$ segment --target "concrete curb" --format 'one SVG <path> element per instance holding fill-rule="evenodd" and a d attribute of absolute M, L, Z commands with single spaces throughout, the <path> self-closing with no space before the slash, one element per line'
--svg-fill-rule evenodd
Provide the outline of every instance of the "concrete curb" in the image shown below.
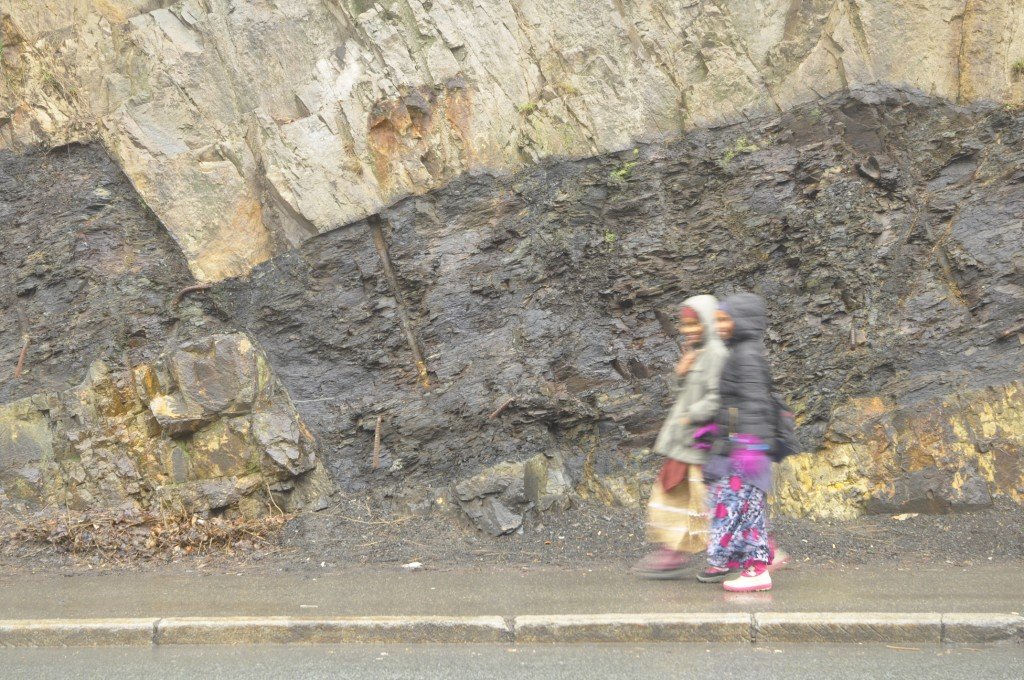
<path fill-rule="evenodd" d="M 410 643 L 511 642 L 513 638 L 512 628 L 500 617 L 373 617 L 342 619 L 308 619 L 280 617 L 169 618 L 158 621 L 153 643 L 162 645 L 185 644 L 263 644 L 312 643 L 316 644 L 401 642 Z"/>
<path fill-rule="evenodd" d="M 43 620 L 0 620 L 0 647 L 53 647 L 76 646 L 135 646 L 152 644 L 158 619 L 133 619 L 65 619 Z"/>
<path fill-rule="evenodd" d="M 1024 616 L 1012 614 L 947 613 L 942 615 L 943 631 L 942 636 L 943 642 L 954 643 L 981 643 L 1014 640 L 1024 643 Z"/>
<path fill-rule="evenodd" d="M 989 643 L 1009 641 L 1024 643 L 1024 615 L 999 613 L 961 613 L 791 612 L 787 613 L 679 613 L 522 616 L 507 620 L 497 616 L 465 617 L 432 616 L 324 618 L 273 617 L 230 617 L 35 620 L 0 620 L 0 647 L 130 646 L 153 645 L 300 644 L 385 643 L 501 643 L 510 644 L 604 642 L 635 643 L 675 642 L 732 643 Z"/>
<path fill-rule="evenodd" d="M 514 621 L 514 635 L 516 643 L 622 642 L 749 642 L 751 638 L 751 615 L 744 613 L 694 613 L 690 614 L 617 614 L 583 615 L 517 616 Z"/>
<path fill-rule="evenodd" d="M 816 643 L 822 642 L 841 643 L 897 642 L 914 643 L 942 643 L 942 614 L 936 613 L 844 613 L 759 613 L 754 615 L 755 634 L 754 641 L 770 643 L 785 642 Z"/>

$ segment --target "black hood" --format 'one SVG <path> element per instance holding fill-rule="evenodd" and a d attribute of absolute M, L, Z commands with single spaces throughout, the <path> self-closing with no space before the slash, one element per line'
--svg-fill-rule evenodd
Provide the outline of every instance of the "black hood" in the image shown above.
<path fill-rule="evenodd" d="M 763 300 L 760 296 L 750 293 L 743 293 L 728 297 L 723 302 L 721 306 L 726 309 L 734 321 L 735 326 L 730 343 L 752 339 L 762 339 L 767 327 L 767 319 L 766 308 Z"/>

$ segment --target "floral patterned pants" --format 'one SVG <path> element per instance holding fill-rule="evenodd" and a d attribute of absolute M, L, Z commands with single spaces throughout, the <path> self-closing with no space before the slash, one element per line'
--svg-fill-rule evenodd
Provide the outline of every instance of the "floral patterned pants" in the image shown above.
<path fill-rule="evenodd" d="M 766 527 L 766 493 L 754 486 L 743 483 L 739 475 L 734 474 L 712 484 L 709 490 L 709 498 L 711 510 L 711 525 L 707 555 L 709 565 L 721 568 L 742 568 L 754 563 L 768 564 L 770 552 Z"/>

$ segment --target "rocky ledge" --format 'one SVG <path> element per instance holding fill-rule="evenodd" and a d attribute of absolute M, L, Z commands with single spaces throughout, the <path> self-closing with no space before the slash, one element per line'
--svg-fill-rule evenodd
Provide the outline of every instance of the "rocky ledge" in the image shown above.
<path fill-rule="evenodd" d="M 460 508 L 491 534 L 515 531 L 527 515 L 595 501 L 639 503 L 656 463 L 648 448 L 668 404 L 665 376 L 677 353 L 670 314 L 681 299 L 698 292 L 758 291 L 768 299 L 772 321 L 768 347 L 778 384 L 795 406 L 806 451 L 780 469 L 776 503 L 788 514 L 845 517 L 872 511 L 948 511 L 989 505 L 994 497 L 1023 501 L 1024 234 L 1024 112 L 993 105 L 959 106 L 915 93 L 882 88 L 862 90 L 738 125 L 694 132 L 677 143 L 642 145 L 581 161 L 551 160 L 515 175 L 475 174 L 314 238 L 237 278 L 182 296 L 193 281 L 178 249 L 99 150 L 72 146 L 48 154 L 2 155 L 3 277 L 0 396 L 7 401 L 0 467 L 8 501 L 26 497 L 82 503 L 122 498 L 152 503 L 170 489 L 219 489 L 205 498 L 228 498 L 232 513 L 252 493 L 295 494 L 296 507 L 323 506 L 327 474 L 340 491 L 387 509 L 429 513 L 441 506 Z M 91 478 L 85 459 L 109 473 L 110 485 Z M 45 442 L 21 458 L 14 440 Z M 19 472 L 33 455 L 47 473 Z"/>

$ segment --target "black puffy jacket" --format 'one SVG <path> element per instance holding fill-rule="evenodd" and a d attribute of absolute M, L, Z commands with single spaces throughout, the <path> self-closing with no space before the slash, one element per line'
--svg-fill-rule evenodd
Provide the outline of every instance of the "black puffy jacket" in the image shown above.
<path fill-rule="evenodd" d="M 738 294 L 723 301 L 734 321 L 735 327 L 729 343 L 730 352 L 721 374 L 719 389 L 721 404 L 716 421 L 723 436 L 728 433 L 753 435 L 770 445 L 774 439 L 776 410 L 771 394 L 770 370 L 767 362 L 763 338 L 767 325 L 767 316 L 763 300 L 755 294 Z M 723 477 L 729 474 L 730 468 L 728 457 L 731 448 L 727 445 L 718 450 L 723 455 L 713 456 L 705 466 L 705 476 L 710 479 Z M 766 479 L 746 480 L 766 490 L 770 483 L 770 476 Z"/>

